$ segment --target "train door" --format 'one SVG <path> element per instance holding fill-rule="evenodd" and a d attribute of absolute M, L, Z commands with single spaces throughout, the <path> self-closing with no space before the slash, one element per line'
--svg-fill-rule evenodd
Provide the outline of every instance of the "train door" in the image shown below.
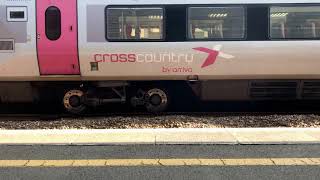
<path fill-rule="evenodd" d="M 78 56 L 77 26 L 77 0 L 36 0 L 37 20 L 37 44 L 38 62 L 40 70 L 40 75 L 76 75 L 80 74 L 80 70 Z"/>

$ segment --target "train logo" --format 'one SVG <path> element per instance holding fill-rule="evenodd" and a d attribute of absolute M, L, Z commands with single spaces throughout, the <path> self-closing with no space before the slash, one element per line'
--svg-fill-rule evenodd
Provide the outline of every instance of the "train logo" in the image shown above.
<path fill-rule="evenodd" d="M 193 48 L 194 50 L 202 52 L 209 54 L 205 61 L 202 65 L 201 68 L 204 68 L 209 66 L 215 63 L 218 57 L 221 57 L 225 59 L 231 59 L 235 57 L 233 56 L 225 53 L 221 51 L 222 47 L 222 45 L 215 45 L 213 49 L 205 48 L 206 47 L 201 47 Z"/>

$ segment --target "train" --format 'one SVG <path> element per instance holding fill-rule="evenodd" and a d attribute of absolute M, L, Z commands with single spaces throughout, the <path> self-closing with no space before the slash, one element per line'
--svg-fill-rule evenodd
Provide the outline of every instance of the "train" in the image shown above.
<path fill-rule="evenodd" d="M 320 100 L 320 1 L 314 0 L 196 0 L 29 0 L 0 0 L 0 103 L 30 103 L 59 101 L 67 112 L 76 114 L 84 112 L 88 107 L 95 107 L 106 104 L 122 103 L 154 113 L 166 111 L 175 100 L 186 104 L 193 98 L 203 101 L 250 101 L 273 100 Z"/>

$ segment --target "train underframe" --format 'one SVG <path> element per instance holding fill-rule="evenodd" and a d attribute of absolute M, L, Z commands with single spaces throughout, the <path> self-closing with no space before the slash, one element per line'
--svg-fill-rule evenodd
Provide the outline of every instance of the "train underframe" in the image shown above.
<path fill-rule="evenodd" d="M 117 103 L 126 104 L 134 108 L 142 108 L 149 112 L 156 113 L 166 111 L 172 106 L 179 106 L 179 104 L 194 106 L 197 101 L 249 101 L 272 100 L 316 100 L 320 99 L 320 80 L 210 80 L 206 81 L 105 81 L 71 82 L 0 82 L 0 97 L 1 103 L 21 103 L 56 102 L 61 104 L 69 113 L 78 114 L 85 112 L 88 107 L 95 107 L 106 104 Z"/>

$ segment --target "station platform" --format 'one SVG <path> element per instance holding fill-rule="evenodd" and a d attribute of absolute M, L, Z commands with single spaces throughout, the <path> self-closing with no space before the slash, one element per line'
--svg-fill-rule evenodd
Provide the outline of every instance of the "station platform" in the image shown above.
<path fill-rule="evenodd" d="M 140 180 L 147 179 L 227 179 L 317 179 L 320 175 L 320 129 L 306 129 L 284 128 L 266 129 L 260 128 L 258 129 L 155 129 L 111 130 L 0 130 L 0 179 L 8 180 L 15 179 L 49 180 L 58 179 L 120 179 Z"/>
<path fill-rule="evenodd" d="M 229 144 L 233 145 L 240 144 L 320 144 L 320 128 L 218 128 L 214 129 L 118 129 L 96 130 L 0 130 L 0 145 L 121 145 L 144 144 L 155 144 L 153 145 L 169 144 Z"/>

